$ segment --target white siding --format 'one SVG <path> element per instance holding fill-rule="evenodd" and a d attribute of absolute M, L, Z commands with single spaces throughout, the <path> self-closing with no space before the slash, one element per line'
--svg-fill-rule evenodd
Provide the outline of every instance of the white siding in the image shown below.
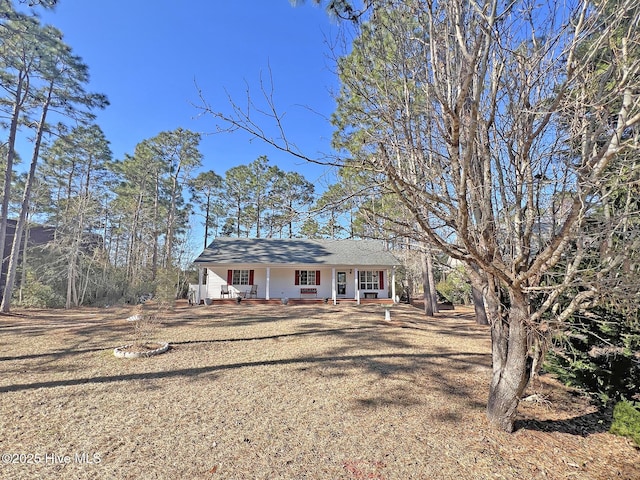
<path fill-rule="evenodd" d="M 300 297 L 300 288 L 305 288 L 305 285 L 295 285 L 295 270 L 320 270 L 320 285 L 313 286 L 318 290 L 317 298 L 332 298 L 332 267 L 319 268 L 307 265 L 298 267 L 288 267 L 270 266 L 270 298 L 274 299 L 283 298 L 290 298 L 294 299 Z M 207 293 L 203 296 L 214 299 L 220 299 L 221 286 L 227 284 L 227 267 L 208 268 L 206 287 L 202 289 Z M 254 270 L 254 284 L 258 285 L 257 298 L 266 298 L 266 267 L 254 267 L 239 265 L 232 268 Z M 336 272 L 346 272 L 346 295 L 338 298 L 355 298 L 355 267 L 349 268 L 335 267 Z M 384 270 L 384 290 L 373 290 L 378 292 L 378 298 L 389 298 L 388 292 L 391 279 L 388 269 L 366 267 L 361 270 Z M 232 286 L 229 287 L 233 297 L 249 290 L 249 286 L 242 285 Z M 308 295 L 303 298 L 310 298 Z"/>

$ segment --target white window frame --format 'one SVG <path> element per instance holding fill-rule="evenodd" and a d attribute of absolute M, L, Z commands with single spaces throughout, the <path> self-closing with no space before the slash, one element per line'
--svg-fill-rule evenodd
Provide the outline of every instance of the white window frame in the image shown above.
<path fill-rule="evenodd" d="M 380 284 L 379 271 L 359 271 L 359 290 L 380 290 Z"/>
<path fill-rule="evenodd" d="M 249 285 L 250 274 L 250 270 L 246 269 L 241 269 L 237 270 L 233 269 L 232 272 L 232 285 Z"/>
<path fill-rule="evenodd" d="M 317 270 L 299 270 L 299 285 L 316 286 Z"/>

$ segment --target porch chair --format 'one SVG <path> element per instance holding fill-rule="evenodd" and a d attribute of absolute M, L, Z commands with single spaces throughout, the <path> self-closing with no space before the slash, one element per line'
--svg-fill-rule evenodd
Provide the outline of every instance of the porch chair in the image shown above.
<path fill-rule="evenodd" d="M 220 298 L 224 298 L 225 294 L 229 299 L 231 295 L 231 293 L 229 289 L 229 285 L 225 284 L 223 285 L 221 285 L 221 291 Z"/>
<path fill-rule="evenodd" d="M 257 298 L 257 285 L 251 285 L 251 289 L 246 291 L 245 290 L 244 297 L 247 298 Z"/>

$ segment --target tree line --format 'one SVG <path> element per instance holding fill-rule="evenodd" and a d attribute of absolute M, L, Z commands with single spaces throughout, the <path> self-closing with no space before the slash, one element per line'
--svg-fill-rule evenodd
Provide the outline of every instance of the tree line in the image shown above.
<path fill-rule="evenodd" d="M 197 217 L 204 227 L 204 238 L 197 242 L 204 247 L 216 236 L 343 236 L 346 229 L 341 226 L 342 204 L 328 206 L 329 226 L 323 225 L 328 200 L 316 195 L 315 185 L 298 172 L 285 171 L 270 163 L 266 155 L 227 170 L 223 175 L 204 168 L 200 134 L 180 128 L 140 141 L 132 152 L 114 160 L 107 137 L 95 120 L 95 110 L 109 106 L 106 95 L 86 91 L 90 70 L 64 41 L 62 32 L 49 25 L 42 25 L 36 13 L 17 11 L 9 0 L 0 1 L 0 111 L 6 136 L 0 148 L 3 185 L 0 218 L 0 251 L 4 251 L 0 287 L 1 311 L 8 312 L 12 302 L 73 306 L 151 293 L 160 276 L 174 276 L 176 286 L 184 283 L 184 266 L 189 263 L 191 235 L 190 219 Z M 30 227 L 37 224 L 52 227 L 54 241 L 27 250 Z M 33 139 L 27 172 L 22 174 L 18 144 L 24 139 Z M 39 8 L 50 8 L 56 2 L 41 2 Z"/>

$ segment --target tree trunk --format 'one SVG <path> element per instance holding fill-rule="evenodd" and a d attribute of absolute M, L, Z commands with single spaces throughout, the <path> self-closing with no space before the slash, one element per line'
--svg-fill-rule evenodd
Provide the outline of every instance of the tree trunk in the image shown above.
<path fill-rule="evenodd" d="M 528 383 L 530 371 L 528 357 L 527 333 L 526 322 L 528 314 L 526 297 L 519 292 L 509 292 L 510 307 L 507 316 L 500 315 L 499 305 L 494 301 L 499 300 L 498 295 L 488 295 L 489 310 L 499 315 L 491 323 L 493 373 L 491 380 L 487 408 L 487 416 L 489 421 L 493 426 L 508 432 L 513 432 L 519 401 Z"/>
<path fill-rule="evenodd" d="M 209 232 L 208 234 L 210 219 L 211 199 L 210 195 L 207 195 L 207 199 L 205 216 L 204 233 L 204 248 L 205 250 L 208 246 L 208 242 Z"/>
<path fill-rule="evenodd" d="M 154 196 L 153 217 L 152 223 L 153 225 L 153 236 L 152 259 L 152 281 L 155 281 L 157 277 L 158 265 L 158 253 L 160 232 L 158 228 L 159 206 L 160 187 L 159 182 L 159 175 L 157 171 L 156 172 Z"/>
<path fill-rule="evenodd" d="M 24 97 L 22 97 L 22 88 L 24 80 L 22 72 L 18 77 L 18 81 L 16 88 L 15 101 L 9 129 L 9 136 L 7 144 L 7 152 L 4 179 L 3 194 L 0 211 L 0 272 L 4 272 L 4 267 L 5 263 L 4 252 L 6 241 L 6 234 L 9 210 L 13 165 L 15 154 L 15 144 L 19 119 L 22 108 L 22 104 Z M 1 281 L 4 277 L 0 274 L 0 301 L 1 301 L 5 286 L 5 282 Z"/>
<path fill-rule="evenodd" d="M 27 221 L 25 229 L 25 236 L 23 245 L 22 260 L 22 265 L 20 285 L 19 293 L 19 302 L 22 303 L 23 299 L 23 289 L 27 282 L 27 257 L 29 241 L 30 233 L 29 222 L 27 217 Z"/>
<path fill-rule="evenodd" d="M 42 112 L 35 139 L 34 149 L 29 172 L 25 186 L 20 214 L 16 226 L 13 244 L 11 252 L 2 302 L 0 305 L 0 312 L 6 313 L 10 312 L 11 298 L 16 277 L 17 267 L 20 255 L 21 240 L 26 223 L 29 206 L 32 187 L 35 179 L 35 172 L 47 115 L 53 91 L 53 81 L 49 87 L 48 93 L 43 106 Z"/>
<path fill-rule="evenodd" d="M 141 184 L 132 221 L 130 233 L 130 238 L 128 247 L 126 264 L 127 278 L 129 280 L 136 279 L 138 272 L 137 266 L 139 262 L 139 256 L 137 251 L 138 247 L 137 237 L 138 233 L 144 197 L 144 190 L 146 187 L 144 180 Z"/>
<path fill-rule="evenodd" d="M 288 224 L 288 231 L 289 237 L 287 238 L 293 238 L 293 217 L 294 219 L 292 212 L 294 212 L 293 203 L 292 201 L 289 201 L 288 207 L 290 216 Z"/>
<path fill-rule="evenodd" d="M 432 308 L 434 313 L 438 313 L 438 296 L 436 288 L 434 273 L 433 268 L 432 254 L 430 249 L 427 249 L 426 256 L 426 260 L 428 280 L 430 289 Z"/>
<path fill-rule="evenodd" d="M 475 311 L 476 323 L 479 325 L 489 325 L 489 323 L 484 303 L 484 295 L 480 289 L 472 285 L 472 298 L 474 306 Z"/>
<path fill-rule="evenodd" d="M 432 302 L 432 298 L 430 286 L 429 275 L 427 263 L 427 254 L 423 252 L 422 257 L 423 283 L 424 295 L 424 311 L 426 316 L 434 317 L 434 311 Z"/>
<path fill-rule="evenodd" d="M 171 268 L 173 261 L 173 249 L 175 240 L 174 240 L 176 228 L 176 217 L 178 190 L 179 192 L 180 186 L 179 178 L 182 167 L 182 158 L 178 163 L 176 170 L 172 178 L 172 182 L 171 199 L 167 219 L 166 244 L 166 248 L 164 268 Z"/>
<path fill-rule="evenodd" d="M 72 295 L 73 273 L 73 260 L 69 258 L 69 263 L 67 269 L 67 280 L 66 297 L 65 308 L 70 310 L 72 303 Z"/>
<path fill-rule="evenodd" d="M 489 325 L 489 315 L 487 311 L 489 305 L 485 306 L 485 297 L 483 293 L 486 289 L 488 297 L 491 292 L 488 291 L 488 284 L 486 276 L 482 275 L 475 266 L 470 266 L 467 270 L 471 285 L 472 291 L 472 299 L 474 306 L 476 321 L 477 325 Z M 496 312 L 490 312 L 492 319 L 495 318 Z M 487 305 L 489 302 L 487 299 Z"/>

